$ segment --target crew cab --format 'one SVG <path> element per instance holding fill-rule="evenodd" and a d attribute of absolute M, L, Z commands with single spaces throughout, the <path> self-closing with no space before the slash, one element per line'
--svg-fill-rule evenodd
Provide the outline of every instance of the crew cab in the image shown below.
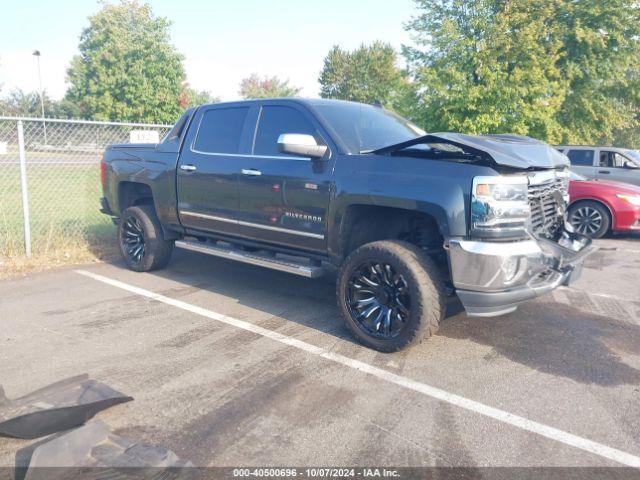
<path fill-rule="evenodd" d="M 130 270 L 147 271 L 164 267 L 176 247 L 314 278 L 333 265 L 337 270 L 337 297 L 339 309 L 352 333 L 363 343 L 382 352 L 393 352 L 433 334 L 445 315 L 446 296 L 457 295 L 469 315 L 492 316 L 513 312 L 519 304 L 577 279 L 584 257 L 592 250 L 589 239 L 573 230 L 566 220 L 568 159 L 554 148 L 531 138 L 510 135 L 474 136 L 452 133 L 427 134 L 405 119 L 379 107 L 350 102 L 315 99 L 270 99 L 204 105 L 187 111 L 159 144 L 121 144 L 108 146 L 102 162 L 103 212 L 116 218 L 120 251 Z"/>

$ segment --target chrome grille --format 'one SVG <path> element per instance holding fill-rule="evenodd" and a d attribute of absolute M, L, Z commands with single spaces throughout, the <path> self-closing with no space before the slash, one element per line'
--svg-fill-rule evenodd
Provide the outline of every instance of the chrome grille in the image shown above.
<path fill-rule="evenodd" d="M 566 179 L 556 177 L 555 174 L 551 177 L 540 182 L 531 177 L 528 189 L 528 199 L 531 211 L 531 232 L 535 237 L 554 238 L 562 228 L 564 220 L 564 213 L 565 207 L 563 199 L 566 195 L 568 184 Z"/>

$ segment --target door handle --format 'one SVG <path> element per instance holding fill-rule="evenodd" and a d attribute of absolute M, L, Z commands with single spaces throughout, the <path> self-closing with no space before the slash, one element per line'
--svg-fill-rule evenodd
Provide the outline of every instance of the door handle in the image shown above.
<path fill-rule="evenodd" d="M 261 176 L 262 174 L 262 172 L 258 170 L 252 169 L 242 169 L 241 172 L 243 175 L 254 176 Z"/>
<path fill-rule="evenodd" d="M 607 170 L 601 170 L 599 171 L 598 172 L 598 173 L 603 174 L 610 174 L 611 172 Z"/>
<path fill-rule="evenodd" d="M 192 172 L 197 170 L 197 167 L 194 165 L 190 164 L 180 165 L 180 169 L 187 172 Z"/>

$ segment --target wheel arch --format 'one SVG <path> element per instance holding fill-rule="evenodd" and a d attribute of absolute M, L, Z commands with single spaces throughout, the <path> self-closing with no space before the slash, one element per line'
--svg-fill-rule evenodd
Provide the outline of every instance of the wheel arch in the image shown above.
<path fill-rule="evenodd" d="M 118 183 L 117 189 L 118 211 L 120 215 L 129 207 L 146 205 L 152 207 L 159 218 L 161 213 L 156 202 L 157 198 L 154 194 L 152 187 L 148 184 L 143 182 L 134 182 L 125 180 Z M 174 240 L 180 238 L 180 233 L 168 227 L 160 220 L 160 224 L 162 229 L 163 235 L 166 240 Z"/>
<path fill-rule="evenodd" d="M 443 249 L 444 237 L 442 230 L 442 225 L 435 216 L 427 212 L 405 208 L 367 204 L 354 203 L 345 208 L 340 223 L 337 227 L 337 255 L 340 261 L 353 251 L 366 243 L 382 240 L 403 240 L 426 249 Z"/>
<path fill-rule="evenodd" d="M 140 182 L 122 181 L 118 183 L 117 191 L 118 193 L 118 207 L 120 214 L 127 208 L 132 206 L 149 205 L 154 206 L 155 209 L 153 192 L 150 185 Z"/>

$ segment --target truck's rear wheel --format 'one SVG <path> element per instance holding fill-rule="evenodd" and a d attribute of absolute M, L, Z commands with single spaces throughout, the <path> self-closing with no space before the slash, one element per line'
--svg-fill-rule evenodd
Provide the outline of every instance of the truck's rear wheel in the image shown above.
<path fill-rule="evenodd" d="M 152 206 L 142 205 L 127 208 L 121 215 L 118 230 L 118 240 L 121 253 L 126 264 L 132 270 L 140 272 L 151 271 L 165 267 L 169 262 L 174 245 L 172 241 L 164 241 L 161 225 Z"/>
<path fill-rule="evenodd" d="M 408 243 L 399 241 L 378 241 L 361 246 L 349 255 L 342 265 L 338 276 L 337 289 L 338 305 L 348 327 L 363 344 L 382 352 L 394 352 L 430 336 L 436 332 L 445 312 L 445 305 L 442 282 L 440 274 L 430 258 L 417 247 Z"/>

